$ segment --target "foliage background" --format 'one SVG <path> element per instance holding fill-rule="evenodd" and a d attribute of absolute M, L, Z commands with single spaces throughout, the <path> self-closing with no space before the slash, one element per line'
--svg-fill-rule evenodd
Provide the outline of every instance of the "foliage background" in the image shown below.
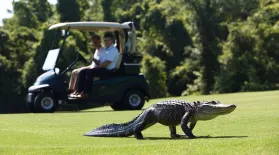
<path fill-rule="evenodd" d="M 47 53 L 51 45 L 54 32 L 47 30 L 50 25 L 60 22 L 73 21 L 103 21 L 118 22 L 133 21 L 136 25 L 138 37 L 138 51 L 143 54 L 142 71 L 147 77 L 151 86 L 151 94 L 155 97 L 175 96 L 197 94 L 226 93 L 244 91 L 256 91 L 273 90 L 279 88 L 279 40 L 279 0 L 273 0 L 171 0 L 61 0 L 55 5 L 51 5 L 45 0 L 20 0 L 13 3 L 13 16 L 3 21 L 4 25 L 0 29 L 0 112 L 23 112 L 26 94 L 28 88 L 42 72 L 41 68 Z M 89 59 L 92 55 L 92 48 L 89 42 L 89 34 L 82 32 L 74 32 L 69 42 L 66 46 L 66 50 L 78 49 Z M 71 52 L 64 52 L 59 64 L 63 69 L 74 56 Z"/>

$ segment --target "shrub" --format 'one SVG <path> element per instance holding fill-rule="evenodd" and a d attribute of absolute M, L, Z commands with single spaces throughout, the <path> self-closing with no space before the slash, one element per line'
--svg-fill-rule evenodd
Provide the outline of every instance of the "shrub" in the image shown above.
<path fill-rule="evenodd" d="M 165 62 L 160 60 L 158 57 L 153 57 L 149 55 L 145 55 L 143 58 L 142 65 L 142 72 L 145 74 L 148 81 L 150 85 L 150 93 L 152 98 L 155 98 L 166 97 L 167 93 L 167 88 L 166 83 L 167 77 L 165 69 Z"/>

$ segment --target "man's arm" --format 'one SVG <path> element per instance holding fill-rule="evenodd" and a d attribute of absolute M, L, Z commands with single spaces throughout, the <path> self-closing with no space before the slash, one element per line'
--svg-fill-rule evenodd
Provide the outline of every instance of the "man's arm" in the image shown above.
<path fill-rule="evenodd" d="M 81 67 L 81 69 L 92 69 L 92 66 L 90 65 L 88 66 Z"/>
<path fill-rule="evenodd" d="M 112 62 L 118 54 L 118 50 L 115 48 L 114 50 L 110 51 L 106 58 L 106 60 L 97 67 L 101 68 L 107 68 Z"/>
<path fill-rule="evenodd" d="M 98 68 L 106 68 L 110 65 L 112 61 L 108 60 L 105 61 L 99 65 L 98 64 Z"/>
<path fill-rule="evenodd" d="M 92 66 L 93 64 L 86 66 L 80 68 L 83 69 L 92 69 L 94 67 Z M 98 66 L 99 65 L 99 61 L 97 59 L 93 58 L 93 60 L 96 66 Z"/>

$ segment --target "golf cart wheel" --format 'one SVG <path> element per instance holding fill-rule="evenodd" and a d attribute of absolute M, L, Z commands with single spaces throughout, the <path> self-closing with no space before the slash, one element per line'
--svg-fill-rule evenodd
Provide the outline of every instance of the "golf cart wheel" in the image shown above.
<path fill-rule="evenodd" d="M 119 102 L 115 102 L 112 106 L 111 104 L 111 108 L 116 111 L 121 110 L 125 110 L 125 107 L 123 103 L 122 104 Z"/>
<path fill-rule="evenodd" d="M 133 89 L 134 90 L 129 90 L 125 95 L 123 99 L 123 103 L 124 103 L 126 109 L 131 110 L 140 110 L 144 105 L 145 101 L 143 93 L 139 90 Z"/>
<path fill-rule="evenodd" d="M 55 111 L 57 107 L 57 102 L 58 102 L 52 93 L 48 92 L 41 92 L 39 93 L 38 93 L 34 100 L 35 112 L 50 113 Z"/>

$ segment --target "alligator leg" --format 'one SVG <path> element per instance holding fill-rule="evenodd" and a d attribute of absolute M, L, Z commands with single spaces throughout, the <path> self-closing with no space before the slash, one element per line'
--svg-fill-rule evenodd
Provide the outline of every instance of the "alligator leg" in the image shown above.
<path fill-rule="evenodd" d="M 141 140 L 139 139 L 144 139 L 142 133 L 139 131 L 138 131 L 134 133 L 135 138 Z"/>
<path fill-rule="evenodd" d="M 176 126 L 169 126 L 170 134 L 171 138 L 180 138 L 181 136 L 177 134 L 176 133 Z"/>
<path fill-rule="evenodd" d="M 187 114 L 186 112 L 182 119 L 181 123 L 181 127 L 184 133 L 190 138 L 195 138 L 195 137 L 192 132 L 188 127 L 187 125 L 190 117 L 191 117 L 191 112 L 187 112 Z"/>
<path fill-rule="evenodd" d="M 189 127 L 191 131 L 193 130 L 197 122 L 196 120 L 195 122 L 191 122 Z"/>
<path fill-rule="evenodd" d="M 153 111 L 150 109 L 148 109 L 144 114 L 143 116 L 139 118 L 139 122 L 137 124 L 134 128 L 134 134 L 135 138 L 139 139 L 143 139 L 143 136 L 141 132 L 142 131 L 147 128 L 155 124 L 156 123 L 158 122 L 156 120 L 155 122 L 154 114 L 153 116 Z"/>

